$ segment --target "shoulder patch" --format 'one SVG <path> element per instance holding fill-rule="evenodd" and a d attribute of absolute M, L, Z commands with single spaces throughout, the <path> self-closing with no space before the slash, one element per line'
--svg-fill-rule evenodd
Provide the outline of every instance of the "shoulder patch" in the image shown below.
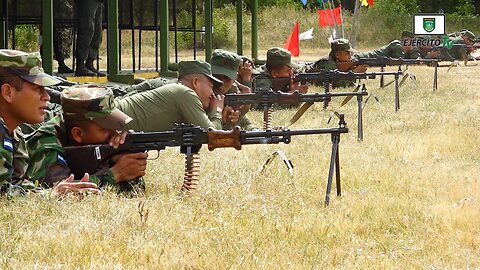
<path fill-rule="evenodd" d="M 13 151 L 14 153 L 13 144 L 12 140 L 8 138 L 4 138 L 3 141 L 3 148 L 13 153 Z"/>
<path fill-rule="evenodd" d="M 65 166 L 68 166 L 65 158 L 64 157 L 61 153 L 57 153 L 57 162 Z"/>

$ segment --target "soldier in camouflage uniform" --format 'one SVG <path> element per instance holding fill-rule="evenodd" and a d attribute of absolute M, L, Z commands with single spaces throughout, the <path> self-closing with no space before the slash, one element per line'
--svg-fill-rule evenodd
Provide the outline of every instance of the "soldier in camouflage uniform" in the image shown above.
<path fill-rule="evenodd" d="M 121 133 L 117 131 L 124 128 L 126 124 L 133 119 L 115 108 L 111 91 L 105 88 L 95 87 L 75 86 L 63 91 L 61 98 L 63 113 L 45 123 L 31 135 L 27 139 L 27 145 L 30 150 L 30 161 L 27 174 L 32 180 L 38 181 L 47 186 L 53 186 L 70 173 L 63 149 L 64 146 L 80 146 L 80 145 L 109 143 L 115 147 L 125 139 L 126 132 Z M 145 173 L 147 154 L 142 152 L 121 154 L 116 156 L 96 172 L 90 176 L 90 181 L 95 183 L 102 187 L 107 185 L 116 186 L 121 191 L 139 191 L 145 189 L 142 177 Z"/>
<path fill-rule="evenodd" d="M 299 66 L 291 61 L 291 53 L 283 48 L 274 47 L 267 50 L 267 55 L 266 64 L 258 68 L 259 74 L 255 76 L 254 81 L 254 92 L 261 91 L 267 91 L 271 89 L 272 85 L 272 78 L 293 78 L 293 68 L 299 68 Z M 289 92 L 293 92 L 297 90 L 302 93 L 308 92 L 308 85 L 301 85 L 300 82 L 296 83 L 292 81 Z"/>
<path fill-rule="evenodd" d="M 98 71 L 94 66 L 94 62 L 97 57 L 102 40 L 102 24 L 103 4 L 103 0 L 77 0 L 78 25 L 76 48 L 76 63 L 75 76 L 106 76 L 106 74 Z"/>
<path fill-rule="evenodd" d="M 401 40 L 394 40 L 388 44 L 372 51 L 368 52 L 364 52 L 355 54 L 352 58 L 384 58 L 386 57 L 393 58 L 416 59 L 421 57 L 419 48 L 414 46 L 404 46 L 402 45 L 404 41 L 407 41 L 415 37 L 413 33 L 406 31 L 404 31 L 401 36 Z"/>
<path fill-rule="evenodd" d="M 62 27 L 63 23 L 62 24 L 61 20 L 72 19 L 74 18 L 74 5 L 73 0 L 54 0 L 54 17 L 55 21 L 54 25 L 53 44 L 55 59 L 58 63 L 58 73 L 73 73 L 73 70 L 65 64 L 65 59 L 69 59 L 72 53 L 73 35 L 73 29 L 71 28 Z"/>
<path fill-rule="evenodd" d="M 50 86 L 60 83 L 60 81 L 42 71 L 41 66 L 41 60 L 39 52 L 30 54 L 14 50 L 0 50 L 0 140 L 2 144 L 0 151 L 1 164 L 0 171 L 0 192 L 10 197 L 25 194 L 27 190 L 39 190 L 25 177 L 28 155 L 19 127 L 21 123 L 35 124 L 43 121 L 47 104 L 50 99 L 43 86 Z M 55 195 L 62 196 L 67 193 L 82 190 L 95 192 L 97 186 L 93 183 L 72 183 L 73 178 L 66 175 L 53 190 Z M 84 181 L 88 181 L 87 177 Z"/>
<path fill-rule="evenodd" d="M 162 87 L 129 96 L 125 98 L 115 100 L 117 107 L 135 120 L 127 124 L 128 128 L 140 131 L 162 131 L 171 130 L 175 123 L 187 123 L 196 125 L 205 128 L 211 127 L 217 129 L 222 129 L 222 114 L 224 106 L 222 95 L 214 95 L 213 89 L 221 86 L 222 82 L 212 76 L 210 64 L 202 61 L 195 60 L 193 61 L 181 61 L 178 66 L 179 71 L 178 83 L 172 84 L 168 84 Z"/>
<path fill-rule="evenodd" d="M 450 49 L 441 50 L 440 57 L 443 60 L 452 61 L 457 60 L 466 61 L 470 60 L 471 56 L 470 55 L 475 49 L 474 47 L 468 48 L 467 45 L 474 45 L 475 35 L 470 31 L 466 30 L 460 33 L 462 35 L 449 39 L 454 42 L 452 48 Z"/>
<path fill-rule="evenodd" d="M 343 39 L 336 39 L 331 42 L 331 50 L 328 56 L 320 59 L 316 63 L 305 72 L 319 72 L 323 70 L 330 70 L 330 71 L 338 69 L 342 71 L 365 72 L 367 68 L 365 65 L 359 65 L 357 66 L 349 65 L 347 70 L 342 69 L 338 66 L 340 62 L 350 62 L 352 59 L 352 53 L 356 52 L 351 46 L 349 40 L 341 38 Z M 354 86 L 355 81 L 343 80 L 339 80 L 332 83 L 332 88 L 343 87 L 350 87 Z M 319 81 L 318 84 L 323 85 L 323 82 Z"/>
<path fill-rule="evenodd" d="M 241 63 L 243 62 L 241 57 L 235 53 L 219 49 L 217 49 L 212 54 L 211 63 L 212 73 L 215 77 L 223 82 L 222 86 L 216 90 L 217 93 L 222 95 L 242 92 L 245 93 L 250 93 L 251 91 L 249 87 L 244 84 L 251 85 L 252 69 L 244 68 L 245 72 L 238 73 Z M 250 108 L 237 108 L 225 107 L 223 112 L 225 113 L 224 117 L 223 126 L 222 128 L 226 130 L 231 130 L 233 127 L 238 126 L 245 130 L 251 130 L 256 128 L 247 117 L 246 114 Z M 236 81 L 237 77 L 237 73 L 239 76 L 242 83 Z"/>

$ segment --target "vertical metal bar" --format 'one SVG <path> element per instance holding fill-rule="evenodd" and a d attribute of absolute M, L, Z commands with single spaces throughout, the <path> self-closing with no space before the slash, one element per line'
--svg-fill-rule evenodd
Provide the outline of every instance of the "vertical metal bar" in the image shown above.
<path fill-rule="evenodd" d="M 131 33 L 132 59 L 132 72 L 135 73 L 135 29 L 134 24 L 135 26 L 134 17 L 134 1 L 132 0 L 130 0 L 130 15 Z"/>
<path fill-rule="evenodd" d="M 252 24 L 251 28 L 252 34 L 251 40 L 252 44 L 251 43 L 252 50 L 251 55 L 252 53 L 252 58 L 255 60 L 253 61 L 258 60 L 258 0 L 251 0 Z"/>
<path fill-rule="evenodd" d="M 211 0 L 205 0 L 204 5 L 205 3 L 205 60 L 206 62 L 210 62 L 211 58 L 213 43 L 213 1 Z"/>
<path fill-rule="evenodd" d="M 433 62 L 434 66 L 434 76 L 433 87 L 433 91 L 437 90 L 438 84 L 437 86 L 438 72 L 438 62 Z"/>
<path fill-rule="evenodd" d="M 380 80 L 380 87 L 383 88 L 384 86 L 384 75 L 381 75 Z M 385 67 L 383 66 L 380 67 L 380 72 L 383 72 L 381 73 L 385 72 Z"/>
<path fill-rule="evenodd" d="M 109 75 L 118 75 L 119 71 L 119 60 L 120 56 L 119 51 L 119 40 L 118 17 L 118 0 L 108 0 L 107 17 L 108 21 L 107 36 L 107 65 L 108 71 L 107 71 Z"/>
<path fill-rule="evenodd" d="M 141 53 L 142 45 L 141 47 L 142 43 L 142 29 L 143 25 L 140 25 L 139 32 L 138 49 L 138 70 L 141 70 Z"/>
<path fill-rule="evenodd" d="M 42 60 L 42 65 L 45 72 L 49 74 L 53 74 L 53 0 L 42 0 Z"/>
<path fill-rule="evenodd" d="M 8 0 L 4 0 L 5 2 L 4 9 L 5 7 L 5 24 L 4 41 L 4 48 L 8 48 L 8 44 L 9 20 L 9 9 Z"/>
<path fill-rule="evenodd" d="M 399 75 L 396 74 L 395 77 L 395 112 L 398 112 L 399 108 L 400 109 L 399 92 L 399 84 L 398 79 L 399 81 Z"/>
<path fill-rule="evenodd" d="M 192 0 L 192 19 L 193 37 L 194 43 L 193 54 L 195 60 L 196 58 L 197 40 L 196 32 L 196 1 L 194 0 Z"/>
<path fill-rule="evenodd" d="M 122 52 L 122 30 L 120 29 L 118 29 L 118 36 L 119 44 L 118 48 L 119 52 L 118 65 L 118 70 L 121 70 L 122 68 L 122 56 L 121 58 Z M 110 59 L 107 59 L 107 63 L 109 60 Z"/>
<path fill-rule="evenodd" d="M 177 9 L 176 0 L 173 0 L 172 8 L 173 8 L 172 16 L 173 18 L 174 38 L 174 42 L 175 58 L 175 62 L 178 63 L 178 37 L 177 22 L 177 18 L 176 13 L 177 15 Z M 194 22 L 191 23 L 194 25 Z"/>
<path fill-rule="evenodd" d="M 154 1 L 154 17 L 155 35 L 155 71 L 159 72 L 158 71 L 159 64 L 158 61 L 158 56 L 159 58 L 158 51 L 158 33 L 159 29 L 158 18 L 158 1 Z"/>
<path fill-rule="evenodd" d="M 161 72 L 168 72 L 169 56 L 169 44 L 168 40 L 169 28 L 168 3 L 168 0 L 160 0 L 160 17 L 160 52 L 161 58 L 160 60 Z"/>
<path fill-rule="evenodd" d="M 12 23 L 12 49 L 16 49 L 15 35 L 17 16 L 16 7 L 16 3 L 14 0 L 13 5 L 13 11 L 12 18 L 13 16 Z M 43 3 L 42 4 L 43 6 Z"/>
<path fill-rule="evenodd" d="M 242 55 L 243 55 L 243 7 L 243 0 L 236 0 L 236 13 L 237 17 L 236 21 L 237 25 L 237 54 Z"/>
<path fill-rule="evenodd" d="M 0 15 L 3 17 L 3 18 L 1 22 L 0 23 L 0 47 L 1 49 L 5 49 L 6 48 L 5 41 L 6 41 L 5 37 L 5 33 L 8 31 L 6 27 L 7 27 L 6 20 L 7 22 L 7 16 L 6 16 L 8 12 L 6 10 L 6 2 L 8 2 L 7 0 L 3 0 L 2 2 L 3 14 Z"/>
<path fill-rule="evenodd" d="M 332 149 L 330 162 L 329 173 L 327 183 L 327 189 L 325 199 L 325 205 L 328 206 L 330 201 L 330 197 L 333 179 L 333 175 L 335 167 L 336 160 L 336 156 L 338 152 L 338 145 L 339 135 L 337 134 L 333 134 L 331 135 L 332 145 Z"/>
<path fill-rule="evenodd" d="M 357 96 L 358 112 L 358 139 L 359 141 L 363 141 L 363 118 L 362 111 L 363 113 L 362 106 L 363 96 L 359 95 Z"/>
<path fill-rule="evenodd" d="M 335 164 L 336 180 L 336 184 L 337 196 L 341 196 L 341 186 L 340 171 L 339 152 L 339 146 L 340 138 L 340 134 L 337 134 L 337 146 Z"/>

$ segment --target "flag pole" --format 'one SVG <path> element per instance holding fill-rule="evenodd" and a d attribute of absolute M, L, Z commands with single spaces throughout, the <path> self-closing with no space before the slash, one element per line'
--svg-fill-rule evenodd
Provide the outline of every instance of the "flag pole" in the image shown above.
<path fill-rule="evenodd" d="M 339 5 L 340 9 L 340 18 L 342 22 L 341 26 L 342 32 L 342 38 L 345 38 L 344 29 L 343 14 L 342 8 L 340 0 L 338 0 Z"/>
<path fill-rule="evenodd" d="M 356 46 L 356 36 L 357 20 L 359 16 L 361 10 L 359 4 L 360 6 L 359 0 L 356 0 L 355 5 L 353 20 L 352 24 L 352 28 L 351 32 L 350 41 L 352 48 L 355 48 Z"/>
<path fill-rule="evenodd" d="M 331 34 L 332 37 L 335 38 L 334 35 L 332 28 L 332 26 L 330 24 L 330 20 L 328 14 L 328 12 L 326 11 L 325 2 L 324 4 L 323 0 L 322 1 L 322 6 L 325 11 L 325 16 L 326 14 L 327 21 Z"/>
<path fill-rule="evenodd" d="M 332 0 L 329 0 L 330 8 L 330 12 L 332 16 L 333 24 L 333 26 L 335 30 L 335 35 L 332 37 L 335 39 L 338 37 L 336 36 L 338 31 L 336 22 L 335 17 L 333 10 L 334 6 L 335 7 Z"/>

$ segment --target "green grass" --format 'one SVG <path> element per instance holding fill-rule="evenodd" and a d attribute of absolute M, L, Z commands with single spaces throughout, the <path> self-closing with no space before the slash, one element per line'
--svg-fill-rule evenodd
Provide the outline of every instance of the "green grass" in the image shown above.
<path fill-rule="evenodd" d="M 364 142 L 357 142 L 356 105 L 354 101 L 337 110 L 346 114 L 350 132 L 341 137 L 340 156 L 343 197 L 333 196 L 329 207 L 323 207 L 331 148 L 330 136 L 293 137 L 291 145 L 268 145 L 246 146 L 240 151 L 230 149 L 202 150 L 201 179 L 199 189 L 187 197 L 179 197 L 184 159 L 177 149 L 162 151 L 159 158 L 148 165 L 146 194 L 132 199 L 119 197 L 108 191 L 99 196 L 90 196 L 81 201 L 71 198 L 60 201 L 33 196 L 15 201 L 3 200 L 0 206 L 0 269 L 7 269 L 303 269 L 307 268 L 374 269 L 448 269 L 480 267 L 480 225 L 478 196 L 480 189 L 478 174 L 480 159 L 478 155 L 480 96 L 474 83 L 479 67 L 462 67 L 447 73 L 445 68 L 439 69 L 439 89 L 433 93 L 431 88 L 433 69 L 428 67 L 410 67 L 419 79 L 415 88 L 410 83 L 401 88 L 401 111 L 394 113 L 394 88 L 378 89 L 378 80 L 367 82 L 368 90 L 380 98 L 380 104 L 370 100 L 364 111 Z M 325 127 L 330 112 L 323 111 L 317 103 L 292 128 Z M 272 152 L 282 149 L 295 165 L 294 177 L 290 177 L 282 162 L 277 159 L 260 174 L 261 166 Z M 274 124 L 285 124 L 293 114 L 294 109 L 274 112 Z M 261 112 L 250 112 L 252 120 L 261 125 Z M 342 100 L 334 100 L 330 108 L 337 108 Z M 139 214 L 139 203 L 144 203 L 143 218 Z"/>

